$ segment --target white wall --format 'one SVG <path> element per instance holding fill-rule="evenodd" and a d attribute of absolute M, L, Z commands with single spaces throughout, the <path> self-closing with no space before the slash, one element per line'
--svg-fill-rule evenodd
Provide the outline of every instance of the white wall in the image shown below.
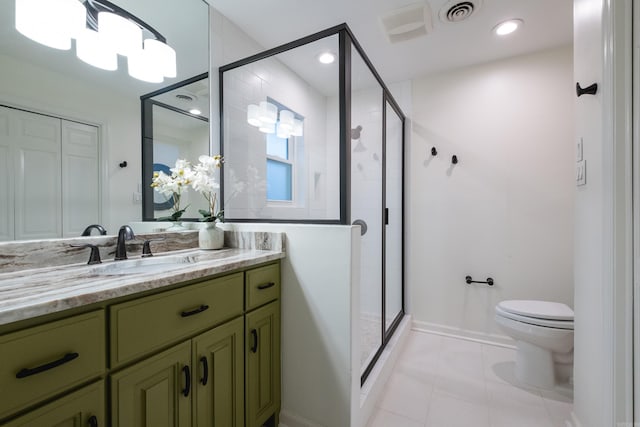
<path fill-rule="evenodd" d="M 47 70 L 6 56 L 0 55 L 2 74 L 0 81 L 0 103 L 16 107 L 100 126 L 103 149 L 101 160 L 104 168 L 104 187 L 108 193 L 104 195 L 105 207 L 103 217 L 104 225 L 111 234 L 115 233 L 120 225 L 141 218 L 141 203 L 134 203 L 132 195 L 140 181 L 141 154 L 140 149 L 140 104 L 139 97 L 120 93 L 101 87 L 94 82 L 85 81 Z M 130 167 L 120 169 L 119 163 L 126 160 Z M 15 82 L 26 82 L 22 86 Z M 94 102 L 98 97 L 101 102 Z"/>
<path fill-rule="evenodd" d="M 494 306 L 504 299 L 536 299 L 558 301 L 573 306 L 573 200 L 574 174 L 572 48 L 564 47 L 419 78 L 413 81 L 413 133 L 409 150 L 410 184 L 408 251 L 410 269 L 408 279 L 411 312 L 417 324 L 427 328 L 499 340 L 501 335 L 494 321 Z M 476 280 L 495 279 L 495 286 L 467 285 L 463 279 L 469 274 Z M 451 160 L 453 154 L 458 155 L 459 163 L 453 167 Z M 431 157 L 431 146 L 437 147 L 438 155 Z"/>
<path fill-rule="evenodd" d="M 603 131 L 601 94 L 594 97 L 583 96 L 576 101 L 576 137 L 583 137 L 583 155 L 587 162 L 587 185 L 576 191 L 575 240 L 575 295 L 574 380 L 574 411 L 585 426 L 594 427 L 608 424 L 602 406 L 605 399 L 605 376 L 603 370 L 605 358 L 604 333 L 604 307 L 602 303 L 603 253 L 604 233 L 602 138 Z M 601 82 L 603 77 L 602 58 L 602 25 L 601 20 L 602 0 L 576 0 L 574 10 L 575 78 L 584 86 L 590 84 L 585 82 Z"/>
<path fill-rule="evenodd" d="M 228 230 L 285 232 L 287 257 L 282 262 L 282 314 L 281 319 L 282 335 L 282 403 L 281 422 L 288 427 L 309 427 L 314 426 L 341 427 L 358 425 L 360 394 L 360 379 L 359 362 L 351 356 L 359 353 L 358 341 L 351 336 L 357 334 L 360 239 L 358 227 L 342 226 L 276 224 L 254 223 L 250 224 L 227 223 L 222 226 Z"/>
<path fill-rule="evenodd" d="M 631 114 L 632 86 L 632 59 L 638 48 L 632 44 L 632 1 L 575 0 L 574 5 L 574 80 L 584 86 L 598 82 L 598 91 L 595 96 L 583 96 L 576 99 L 576 137 L 583 137 L 584 157 L 587 161 L 587 184 L 576 192 L 575 239 L 575 313 L 574 410 L 579 423 L 587 427 L 609 425 L 630 425 L 633 421 L 633 370 L 637 380 L 638 370 L 634 363 L 632 331 L 633 306 L 632 185 L 632 158 L 631 141 L 632 123 L 638 124 Z"/>

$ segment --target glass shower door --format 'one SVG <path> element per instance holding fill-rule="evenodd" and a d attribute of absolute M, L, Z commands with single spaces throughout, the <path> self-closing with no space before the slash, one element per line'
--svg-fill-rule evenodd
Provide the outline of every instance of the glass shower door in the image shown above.
<path fill-rule="evenodd" d="M 352 49 L 351 135 L 351 221 L 364 221 L 367 230 L 361 239 L 360 324 L 361 374 L 365 371 L 375 357 L 382 344 L 383 321 L 382 316 L 382 286 L 383 278 L 382 273 L 383 251 L 382 244 L 383 204 L 382 195 L 383 171 L 382 164 L 383 150 L 382 143 L 383 115 L 382 108 L 383 90 L 356 49 Z"/>
<path fill-rule="evenodd" d="M 403 303 L 403 196 L 403 122 L 401 118 L 389 102 L 385 102 L 385 155 L 384 159 L 385 183 L 385 233 L 384 237 L 385 261 L 384 313 L 385 321 L 385 337 L 390 334 L 396 320 L 402 313 Z"/>

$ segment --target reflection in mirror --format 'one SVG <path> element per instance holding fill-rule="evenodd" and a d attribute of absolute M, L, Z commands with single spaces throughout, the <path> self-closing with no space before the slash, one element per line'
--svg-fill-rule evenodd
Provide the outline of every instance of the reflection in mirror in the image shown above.
<path fill-rule="evenodd" d="M 206 73 L 161 90 L 141 97 L 143 114 L 143 156 L 144 220 L 157 220 L 171 215 L 175 200 L 173 196 L 167 196 L 152 190 L 150 186 L 154 172 L 163 172 L 169 176 L 178 159 L 186 160 L 194 165 L 198 163 L 199 155 L 210 154 L 209 129 L 209 114 L 210 104 L 208 75 Z M 199 209 L 208 209 L 205 199 L 194 191 L 188 190 L 182 193 L 179 206 L 186 209 L 180 220 L 200 218 Z"/>
<path fill-rule="evenodd" d="M 208 27 L 209 5 L 201 0 L 110 0 L 114 4 L 143 21 L 163 36 L 176 53 L 176 77 L 165 77 L 161 83 L 144 82 L 129 75 L 128 58 L 120 54 L 116 56 L 117 70 L 109 71 L 90 65 L 78 58 L 78 41 L 72 38 L 68 50 L 55 49 L 34 41 L 16 30 L 15 0 L 0 1 L 0 107 L 4 107 L 0 119 L 0 240 L 29 239 L 80 236 L 85 227 L 93 223 L 102 224 L 111 235 L 123 224 L 141 219 L 141 178 L 140 143 L 141 127 L 140 96 L 169 86 L 207 71 L 209 67 Z M 151 31 L 143 30 L 143 38 L 152 38 Z M 92 0 L 77 0 L 82 4 L 97 3 Z M 125 160 L 128 167 L 118 167 Z M 15 136 L 21 133 L 31 139 Z"/>
<path fill-rule="evenodd" d="M 223 191 L 225 218 L 232 220 L 276 220 L 326 222 L 338 222 L 340 218 L 340 188 L 339 63 L 319 62 L 319 55 L 324 52 L 337 53 L 339 49 L 338 36 L 333 34 L 326 37 L 259 60 L 247 59 L 222 67 L 222 120 L 224 164 Z"/>

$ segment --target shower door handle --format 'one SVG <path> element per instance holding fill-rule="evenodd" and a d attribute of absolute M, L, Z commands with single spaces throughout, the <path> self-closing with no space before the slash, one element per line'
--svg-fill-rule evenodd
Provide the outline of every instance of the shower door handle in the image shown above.
<path fill-rule="evenodd" d="M 361 228 L 361 236 L 362 236 L 366 234 L 368 228 L 366 223 L 364 220 L 360 219 L 355 219 L 357 220 L 353 221 L 352 225 L 359 225 Z"/>
<path fill-rule="evenodd" d="M 384 219 L 385 225 L 389 225 L 389 208 L 385 208 Z"/>

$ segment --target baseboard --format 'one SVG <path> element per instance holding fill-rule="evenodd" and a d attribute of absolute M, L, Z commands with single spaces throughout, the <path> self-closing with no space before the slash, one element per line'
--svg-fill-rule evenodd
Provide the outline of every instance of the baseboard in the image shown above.
<path fill-rule="evenodd" d="M 579 420 L 577 416 L 573 410 L 571 413 L 572 422 L 571 427 L 582 427 L 583 425 Z"/>
<path fill-rule="evenodd" d="M 281 410 L 280 414 L 280 418 L 279 427 L 323 427 L 322 425 L 315 423 L 295 414 L 292 413 L 285 410 Z"/>
<path fill-rule="evenodd" d="M 496 334 L 491 334 L 468 330 L 444 325 L 421 321 L 413 320 L 412 329 L 416 331 L 431 333 L 446 336 L 492 345 L 509 348 L 515 348 L 515 342 L 509 337 Z"/>

